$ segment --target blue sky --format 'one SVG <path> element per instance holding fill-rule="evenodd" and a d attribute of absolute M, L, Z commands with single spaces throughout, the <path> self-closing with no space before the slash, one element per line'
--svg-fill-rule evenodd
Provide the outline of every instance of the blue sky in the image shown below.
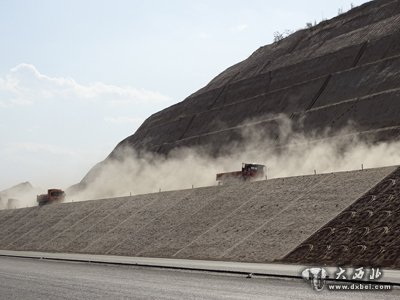
<path fill-rule="evenodd" d="M 271 43 L 274 31 L 295 30 L 305 27 L 306 22 L 320 21 L 337 15 L 339 9 L 348 10 L 352 4 L 359 5 L 367 1 L 326 0 L 298 1 L 231 1 L 192 1 L 64 0 L 0 0 L 0 35 L 2 39 L 0 50 L 0 167 L 0 190 L 23 181 L 30 181 L 33 185 L 45 188 L 52 186 L 65 188 L 79 181 L 94 164 L 106 157 L 120 140 L 132 134 L 146 117 L 159 110 L 180 101 L 209 82 L 212 78 L 231 65 L 244 59 L 261 46 Z"/>

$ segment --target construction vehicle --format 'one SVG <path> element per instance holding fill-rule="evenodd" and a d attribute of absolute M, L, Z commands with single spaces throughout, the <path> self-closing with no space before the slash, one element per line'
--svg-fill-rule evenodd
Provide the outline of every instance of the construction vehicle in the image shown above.
<path fill-rule="evenodd" d="M 242 170 L 240 171 L 221 173 L 216 174 L 216 179 L 219 183 L 220 184 L 224 182 L 237 180 L 244 181 L 261 179 L 265 179 L 266 173 L 266 166 L 264 165 L 258 164 L 242 163 Z"/>
<path fill-rule="evenodd" d="M 63 202 L 65 198 L 65 193 L 63 190 L 59 189 L 48 189 L 48 193 L 46 194 L 37 195 L 37 201 L 39 206 L 43 206 L 44 205 L 53 203 L 58 202 Z"/>

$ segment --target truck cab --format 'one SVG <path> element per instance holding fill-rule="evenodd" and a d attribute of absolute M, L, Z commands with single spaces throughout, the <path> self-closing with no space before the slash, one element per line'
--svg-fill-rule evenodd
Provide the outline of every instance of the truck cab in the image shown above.
<path fill-rule="evenodd" d="M 38 205 L 40 206 L 56 202 L 60 202 L 64 201 L 65 197 L 65 193 L 63 190 L 59 189 L 48 189 L 48 190 L 47 194 L 38 195 L 37 198 Z"/>
<path fill-rule="evenodd" d="M 257 179 L 263 179 L 265 178 L 266 170 L 266 166 L 261 164 L 256 164 L 242 163 L 242 176 L 244 180 Z"/>
<path fill-rule="evenodd" d="M 241 171 L 228 172 L 224 173 L 220 173 L 216 174 L 216 179 L 218 182 L 220 184 L 224 182 L 235 181 L 244 181 L 261 179 L 265 179 L 266 173 L 266 166 L 261 164 L 242 163 L 242 167 Z"/>

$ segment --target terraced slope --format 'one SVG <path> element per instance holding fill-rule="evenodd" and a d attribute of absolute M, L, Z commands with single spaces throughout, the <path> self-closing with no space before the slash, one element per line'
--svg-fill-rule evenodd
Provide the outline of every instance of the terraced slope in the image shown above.
<path fill-rule="evenodd" d="M 270 262 L 282 258 L 302 242 L 395 170 L 395 166 L 366 170 L 276 179 L 264 181 L 158 193 L 128 197 L 52 205 L 14 210 L 0 210 L 0 249 L 107 254 L 133 256 L 182 258 L 243 261 L 252 262 Z"/>
<path fill-rule="evenodd" d="M 314 133 L 323 133 L 327 127 L 332 136 L 338 134 L 350 122 L 355 125 L 352 133 L 378 141 L 396 138 L 400 135 L 400 101 L 400 27 L 400 0 L 376 0 L 367 3 L 348 12 L 311 28 L 298 31 L 285 39 L 273 44 L 264 46 L 255 51 L 249 58 L 227 69 L 215 78 L 206 86 L 188 97 L 183 101 L 154 114 L 147 119 L 134 134 L 121 141 L 106 160 L 116 158 L 119 150 L 125 147 L 133 148 L 138 151 L 147 151 L 165 154 L 176 148 L 206 146 L 208 151 L 216 156 L 225 154 L 231 142 L 241 143 L 245 137 L 242 132 L 244 124 L 258 132 L 263 132 L 281 144 L 287 143 L 286 139 L 281 142 L 278 128 L 282 114 L 288 116 L 292 120 L 295 132 Z M 92 169 L 72 191 L 90 183 L 102 166 L 104 161 Z"/>
<path fill-rule="evenodd" d="M 265 129 L 268 133 L 275 135 L 276 120 L 270 115 L 283 113 L 291 117 L 295 124 L 301 119 L 298 129 L 306 132 L 322 130 L 329 126 L 333 131 L 341 129 L 350 119 L 357 125 L 357 132 L 383 130 L 378 138 L 398 135 L 400 122 L 398 118 L 400 107 L 398 103 L 400 82 L 400 0 L 379 0 L 368 3 L 334 19 L 324 22 L 308 30 L 302 30 L 277 43 L 262 47 L 256 51 L 247 59 L 229 68 L 215 78 L 205 87 L 179 103 L 155 114 L 146 120 L 136 133 L 120 143 L 117 148 L 128 145 L 137 149 L 147 149 L 161 153 L 167 153 L 175 147 L 186 146 L 211 145 L 217 154 L 225 144 L 240 139 L 241 125 L 247 120 L 258 120 L 257 129 Z"/>
<path fill-rule="evenodd" d="M 400 170 L 399 168 L 376 186 L 310 237 L 289 254 L 283 258 L 283 262 L 333 265 L 370 266 L 376 266 L 392 268 L 400 268 Z"/>

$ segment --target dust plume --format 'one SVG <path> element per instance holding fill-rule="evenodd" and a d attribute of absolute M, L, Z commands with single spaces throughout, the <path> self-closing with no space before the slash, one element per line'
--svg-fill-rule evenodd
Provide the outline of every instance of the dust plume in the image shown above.
<path fill-rule="evenodd" d="M 333 137 L 329 129 L 319 133 L 313 132 L 305 134 L 294 128 L 292 121 L 284 116 L 270 117 L 277 122 L 272 135 L 270 128 L 266 131 L 255 126 L 257 120 L 248 121 L 241 128 L 242 141 L 220 146 L 224 149 L 224 155 L 212 156 L 208 148 L 181 148 L 171 151 L 167 156 L 148 153 L 138 155 L 135 151 L 130 148 L 119 149 L 114 158 L 105 160 L 97 166 L 85 180 L 86 189 L 74 192 L 72 188 L 67 194 L 67 201 L 75 201 L 149 193 L 161 191 L 216 185 L 215 177 L 216 173 L 241 170 L 241 162 L 257 163 L 266 165 L 268 178 L 284 177 L 310 174 L 331 172 L 360 169 L 360 167 L 369 168 L 400 164 L 400 142 L 384 142 L 376 143 L 355 134 L 354 125 L 350 123 Z"/>
<path fill-rule="evenodd" d="M 0 209 L 13 209 L 17 208 L 35 206 L 36 204 L 36 196 L 39 192 L 38 188 L 33 187 L 29 182 L 24 182 L 5 190 L 0 192 Z"/>

